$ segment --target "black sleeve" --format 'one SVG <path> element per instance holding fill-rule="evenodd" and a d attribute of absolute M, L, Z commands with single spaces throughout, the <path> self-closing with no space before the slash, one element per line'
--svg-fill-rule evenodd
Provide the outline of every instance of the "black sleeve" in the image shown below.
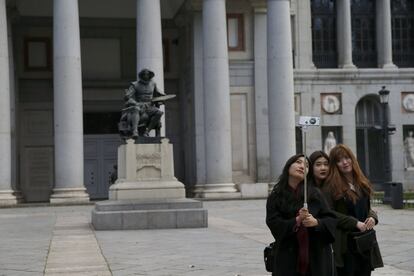
<path fill-rule="evenodd" d="M 325 199 L 322 194 L 318 192 L 315 199 L 315 203 L 320 206 L 319 211 L 315 217 L 318 221 L 318 226 L 316 226 L 314 230 L 320 233 L 323 240 L 327 243 L 333 243 L 335 240 L 335 232 L 338 220 L 334 212 L 331 211 L 327 204 Z"/>
<path fill-rule="evenodd" d="M 338 219 L 337 224 L 338 227 L 347 231 L 351 231 L 355 228 L 358 221 L 357 219 L 351 216 L 349 216 L 335 210 L 335 201 L 332 196 L 332 195 L 329 190 L 330 189 L 324 189 L 323 192 L 324 197 L 329 207 Z"/>
<path fill-rule="evenodd" d="M 296 223 L 296 217 L 288 218 L 284 218 L 281 213 L 276 204 L 275 205 L 277 199 L 275 196 L 274 192 L 272 192 L 267 201 L 266 208 L 266 223 L 275 239 L 280 240 L 284 240 L 287 236 L 295 234 L 294 227 Z"/>

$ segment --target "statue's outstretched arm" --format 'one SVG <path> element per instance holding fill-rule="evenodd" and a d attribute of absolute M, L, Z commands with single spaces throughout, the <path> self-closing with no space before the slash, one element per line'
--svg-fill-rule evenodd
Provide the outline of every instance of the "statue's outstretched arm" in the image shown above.
<path fill-rule="evenodd" d="M 155 84 L 154 89 L 153 95 L 154 97 L 165 96 L 166 94 L 158 90 L 157 86 Z"/>

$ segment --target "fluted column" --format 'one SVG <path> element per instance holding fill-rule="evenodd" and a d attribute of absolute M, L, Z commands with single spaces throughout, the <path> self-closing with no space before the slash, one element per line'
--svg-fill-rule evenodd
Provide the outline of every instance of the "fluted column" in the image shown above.
<path fill-rule="evenodd" d="M 390 0 L 377 0 L 376 5 L 376 25 L 377 39 L 378 61 L 378 68 L 396 68 L 392 60 L 392 40 L 391 17 L 391 7 Z"/>
<path fill-rule="evenodd" d="M 209 198 L 222 197 L 238 197 L 239 195 L 232 181 L 231 129 L 230 120 L 230 102 L 229 71 L 227 41 L 225 0 L 203 0 L 202 12 L 203 26 L 203 77 L 205 134 L 206 148 L 205 152 L 206 156 L 206 184 L 196 186 L 195 193 L 197 197 L 205 197 Z"/>
<path fill-rule="evenodd" d="M 342 0 L 336 1 L 337 9 L 337 34 L 338 56 L 338 68 L 355 68 L 352 59 L 352 37 L 351 14 L 351 5 L 350 0 Z"/>
<path fill-rule="evenodd" d="M 53 30 L 54 94 L 54 142 L 55 164 L 55 185 L 50 200 L 53 203 L 72 202 L 85 202 L 89 201 L 89 197 L 84 186 L 84 178 L 83 133 L 82 81 L 81 73 L 81 69 L 79 23 L 78 1 L 54 0 L 53 21 Z"/>
<path fill-rule="evenodd" d="M 0 157 L 0 206 L 9 205 L 15 205 L 18 201 L 11 184 L 11 161 L 12 163 L 11 154 L 11 128 L 10 97 L 10 86 L 9 63 L 8 32 L 7 30 L 6 1 L 4 0 L 0 0 L 0 100 Z"/>
<path fill-rule="evenodd" d="M 268 99 L 269 123 L 270 145 L 270 165 L 271 181 L 275 181 L 280 174 L 284 164 L 289 157 L 295 153 L 295 124 L 294 101 L 294 91 L 291 35 L 290 12 L 290 0 L 267 0 L 267 7 L 268 12 L 267 19 L 267 33 Z"/>
<path fill-rule="evenodd" d="M 161 11 L 160 8 L 160 0 L 137 0 L 137 16 L 136 20 L 137 40 L 137 73 L 138 73 L 145 68 L 149 69 L 155 73 L 154 80 L 156 83 L 157 87 L 160 91 L 164 92 L 163 52 L 162 43 Z M 162 127 L 161 132 L 161 136 L 165 136 L 165 114 L 161 119 Z M 160 107 L 164 112 L 164 105 Z"/>

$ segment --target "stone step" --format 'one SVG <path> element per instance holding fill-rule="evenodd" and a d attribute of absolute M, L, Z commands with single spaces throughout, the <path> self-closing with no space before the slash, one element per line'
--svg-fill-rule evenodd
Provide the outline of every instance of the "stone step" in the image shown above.
<path fill-rule="evenodd" d="M 181 199 L 134 199 L 114 200 L 110 200 L 98 202 L 95 205 L 95 211 L 117 211 L 140 210 L 149 210 L 172 209 L 187 209 L 202 208 L 202 202 L 195 200 L 183 198 Z"/>
<path fill-rule="evenodd" d="M 96 230 L 122 230 L 145 229 L 187 228 L 202 228 L 208 226 L 208 217 L 207 210 L 202 208 L 202 202 L 186 198 L 182 199 L 165 199 L 143 200 L 131 200 L 109 201 L 100 202 L 96 203 L 95 208 L 92 212 L 92 224 Z"/>

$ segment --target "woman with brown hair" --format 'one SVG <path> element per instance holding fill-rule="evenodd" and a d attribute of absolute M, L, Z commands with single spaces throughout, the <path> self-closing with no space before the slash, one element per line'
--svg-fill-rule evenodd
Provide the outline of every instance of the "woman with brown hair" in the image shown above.
<path fill-rule="evenodd" d="M 330 151 L 329 162 L 329 173 L 325 181 L 326 184 L 324 188 L 327 199 L 332 208 L 338 217 L 338 222 L 334 247 L 335 260 L 338 276 L 364 276 L 371 275 L 372 264 L 356 251 L 352 233 L 359 232 L 364 232 L 373 228 L 378 222 L 378 218 L 375 212 L 371 210 L 370 201 L 373 191 L 370 181 L 365 176 L 362 171 L 355 156 L 349 147 L 340 143 Z"/>

